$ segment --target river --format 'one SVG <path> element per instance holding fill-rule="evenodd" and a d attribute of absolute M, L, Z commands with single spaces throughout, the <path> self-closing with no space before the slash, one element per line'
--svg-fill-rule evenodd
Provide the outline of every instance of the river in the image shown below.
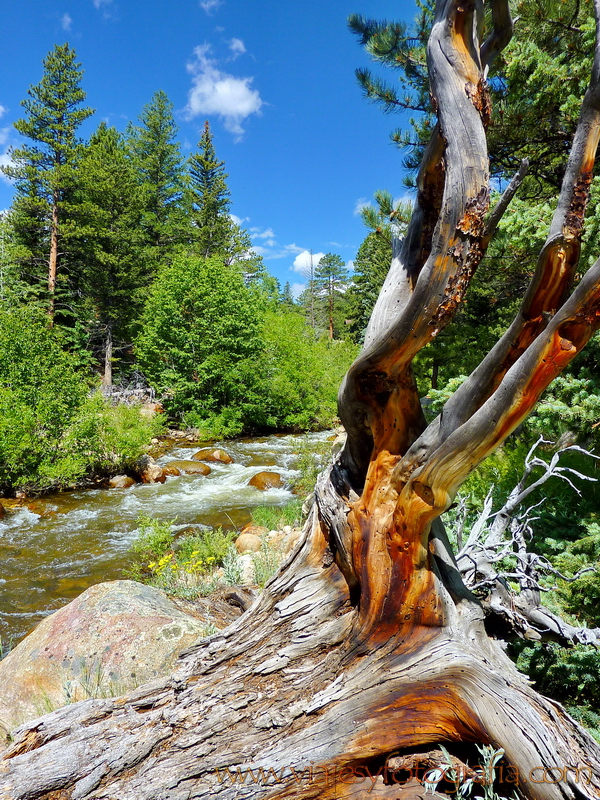
<path fill-rule="evenodd" d="M 301 436 L 280 435 L 215 443 L 233 456 L 234 464 L 211 464 L 211 475 L 169 477 L 164 484 L 138 484 L 128 489 L 96 489 L 47 495 L 8 512 L 0 522 L 0 637 L 5 644 L 18 641 L 46 615 L 60 607 L 95 583 L 122 578 L 128 561 L 128 550 L 138 531 L 138 520 L 141 514 L 164 520 L 176 520 L 178 525 L 205 525 L 239 529 L 251 519 L 251 508 L 260 505 L 284 505 L 294 497 L 288 488 L 259 491 L 247 485 L 251 477 L 266 469 L 278 471 L 288 484 L 297 476 L 298 449 L 301 443 L 324 441 L 331 431 Z M 159 459 L 159 463 L 190 458 L 201 445 L 187 443 L 175 446 Z"/>

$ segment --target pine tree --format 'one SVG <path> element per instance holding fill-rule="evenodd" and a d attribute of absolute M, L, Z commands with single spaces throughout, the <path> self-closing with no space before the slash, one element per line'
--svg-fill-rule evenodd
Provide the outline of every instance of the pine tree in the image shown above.
<path fill-rule="evenodd" d="M 134 163 L 139 174 L 145 195 L 144 203 L 145 207 L 143 225 L 148 241 L 149 258 L 159 264 L 168 252 L 185 238 L 185 217 L 182 205 L 184 186 L 184 168 L 179 144 L 176 140 L 178 129 L 173 117 L 173 106 L 164 91 L 157 91 L 150 102 L 143 109 L 139 118 L 140 126 L 130 125 L 128 129 L 128 141 Z"/>
<path fill-rule="evenodd" d="M 100 349 L 103 365 L 103 380 L 106 385 L 112 384 L 113 353 L 120 347 L 129 347 L 134 324 L 140 311 L 150 276 L 143 248 L 144 242 L 141 223 L 146 197 L 140 189 L 137 174 L 128 156 L 126 144 L 118 132 L 102 123 L 82 155 L 69 244 L 74 259 L 73 278 L 77 295 L 83 298 L 84 323 L 91 340 L 100 340 Z"/>
<path fill-rule="evenodd" d="M 320 259 L 315 271 L 315 289 L 326 299 L 329 335 L 330 340 L 334 338 L 334 314 L 338 307 L 340 300 L 343 296 L 348 282 L 348 272 L 341 257 L 337 254 L 327 253 Z"/>
<path fill-rule="evenodd" d="M 294 300 L 290 283 L 289 281 L 285 283 L 280 299 L 281 304 L 287 308 L 295 308 L 296 304 Z"/>
<path fill-rule="evenodd" d="M 231 247 L 233 223 L 229 215 L 230 203 L 230 194 L 226 181 L 228 176 L 224 169 L 224 162 L 217 159 L 209 123 L 207 120 L 199 144 L 199 151 L 189 158 L 189 193 L 192 209 L 192 218 L 195 229 L 194 240 L 194 250 L 205 257 L 226 253 Z"/>
<path fill-rule="evenodd" d="M 390 239 L 380 233 L 372 231 L 366 237 L 360 246 L 354 261 L 354 272 L 351 285 L 348 292 L 348 314 L 352 321 L 349 327 L 355 341 L 362 342 L 373 308 L 390 266 L 392 257 L 392 244 Z"/>
<path fill-rule="evenodd" d="M 65 44 L 56 46 L 43 62 L 44 72 L 41 82 L 28 90 L 29 98 L 21 102 L 28 115 L 14 124 L 18 132 L 34 143 L 10 150 L 12 164 L 2 168 L 5 175 L 14 179 L 17 193 L 14 208 L 14 222 L 18 237 L 27 250 L 30 273 L 35 273 L 36 264 L 43 258 L 47 264 L 47 288 L 49 296 L 49 312 L 52 320 L 54 315 L 56 282 L 59 264 L 64 208 L 73 184 L 74 170 L 77 162 L 79 141 L 75 131 L 93 113 L 92 109 L 81 106 L 86 96 L 80 84 L 83 73 L 74 50 Z"/>

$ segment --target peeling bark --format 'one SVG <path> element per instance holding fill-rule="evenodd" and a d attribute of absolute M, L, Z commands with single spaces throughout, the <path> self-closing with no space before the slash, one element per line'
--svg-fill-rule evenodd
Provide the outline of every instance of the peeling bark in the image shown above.
<path fill-rule="evenodd" d="M 499 445 L 530 411 L 540 394 L 600 326 L 600 260 L 566 299 L 576 263 L 599 126 L 599 45 L 556 215 L 531 284 L 514 324 L 431 425 L 425 425 L 411 369 L 412 358 L 450 321 L 485 250 L 501 207 L 488 218 L 489 178 L 485 131 L 491 110 L 485 84 L 486 67 L 511 36 L 510 14 L 504 0 L 492 2 L 494 31 L 481 47 L 482 7 L 473 0 L 439 0 L 428 50 L 431 87 L 439 119 L 420 171 L 416 206 L 403 246 L 395 245 L 391 268 L 369 325 L 364 350 L 347 375 L 340 393 L 340 413 L 348 433 L 347 444 L 318 480 L 303 539 L 254 604 L 237 622 L 184 653 L 176 673 L 115 700 L 85 700 L 19 728 L 0 762 L 0 796 L 15 800 L 110 800 L 190 800 L 194 798 L 398 798 L 397 773 L 445 742 L 454 759 L 473 767 L 477 744 L 504 749 L 503 781 L 533 800 L 600 798 L 600 748 L 557 704 L 538 695 L 485 630 L 483 605 L 465 584 L 440 520 L 467 474 Z M 423 797 L 422 776 L 410 776 L 402 797 Z M 544 625 L 544 608 L 537 605 L 538 625 Z"/>

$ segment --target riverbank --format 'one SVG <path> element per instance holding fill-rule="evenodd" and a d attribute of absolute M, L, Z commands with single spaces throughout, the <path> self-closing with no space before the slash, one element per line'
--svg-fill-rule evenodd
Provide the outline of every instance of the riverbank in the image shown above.
<path fill-rule="evenodd" d="M 139 534 L 141 515 L 174 525 L 176 534 L 187 528 L 214 529 L 237 533 L 252 520 L 252 510 L 260 506 L 283 507 L 295 499 L 292 489 L 305 473 L 309 484 L 320 465 L 314 458 L 314 448 L 330 452 L 332 431 L 298 436 L 278 435 L 216 443 L 232 454 L 233 464 L 213 464 L 209 475 L 168 476 L 164 483 L 146 484 L 138 483 L 124 490 L 99 488 L 54 493 L 14 502 L 14 506 L 0 522 L 0 553 L 4 567 L 0 579 L 0 636 L 5 641 L 18 640 L 46 615 L 57 609 L 95 583 L 122 578 L 130 560 L 129 549 Z M 177 443 L 156 459 L 161 466 L 178 459 L 189 460 L 201 445 L 179 436 Z M 254 476 L 265 471 L 274 471 L 282 476 L 283 486 L 262 491 L 248 484 Z"/>

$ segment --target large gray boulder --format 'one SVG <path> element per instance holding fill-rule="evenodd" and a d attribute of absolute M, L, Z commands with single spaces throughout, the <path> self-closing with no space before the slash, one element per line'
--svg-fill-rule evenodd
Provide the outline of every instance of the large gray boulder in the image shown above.
<path fill-rule="evenodd" d="M 0 738 L 23 723 L 69 703 L 92 697 L 105 697 L 119 695 L 155 677 L 168 675 L 180 652 L 205 635 L 205 622 L 183 612 L 159 590 L 133 581 L 124 580 L 99 584 L 90 588 L 66 606 L 44 619 L 0 664 Z"/>

